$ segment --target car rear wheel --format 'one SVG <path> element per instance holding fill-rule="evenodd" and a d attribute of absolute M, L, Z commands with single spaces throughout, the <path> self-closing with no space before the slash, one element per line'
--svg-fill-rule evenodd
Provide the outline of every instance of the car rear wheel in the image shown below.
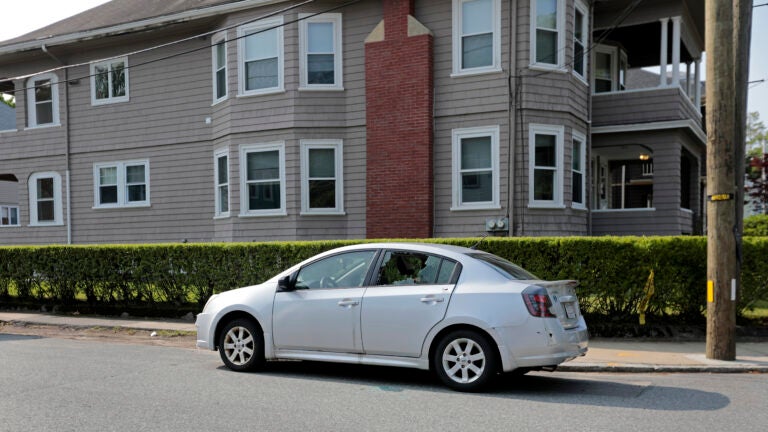
<path fill-rule="evenodd" d="M 498 370 L 498 363 L 493 346 L 489 343 L 487 338 L 478 332 L 469 330 L 459 330 L 445 335 L 440 341 L 434 353 L 433 364 L 434 369 L 443 383 L 454 390 L 463 391 L 478 391 L 487 386 Z"/>
<path fill-rule="evenodd" d="M 237 319 L 228 323 L 223 329 L 220 336 L 219 351 L 222 360 L 227 367 L 234 371 L 246 371 L 255 370 L 264 365 L 264 358 L 263 335 L 258 325 L 251 320 L 245 319 Z"/>

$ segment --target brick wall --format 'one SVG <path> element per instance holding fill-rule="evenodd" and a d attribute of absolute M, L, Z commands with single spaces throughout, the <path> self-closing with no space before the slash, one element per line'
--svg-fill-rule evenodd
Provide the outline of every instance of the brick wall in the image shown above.
<path fill-rule="evenodd" d="M 408 36 L 408 15 L 413 13 L 413 0 L 383 0 L 384 22 L 384 40 L 365 43 L 366 67 L 367 178 L 366 237 L 371 238 L 424 238 L 432 236 L 433 216 L 432 144 L 433 140 L 433 42 L 431 34 Z"/>

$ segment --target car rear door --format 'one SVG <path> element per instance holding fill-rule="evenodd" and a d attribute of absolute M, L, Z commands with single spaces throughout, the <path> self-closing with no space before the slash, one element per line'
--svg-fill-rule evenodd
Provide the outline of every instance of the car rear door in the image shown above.
<path fill-rule="evenodd" d="M 444 318 L 460 267 L 456 262 L 439 256 L 410 251 L 387 250 L 383 255 L 373 277 L 373 282 L 365 292 L 362 305 L 361 322 L 364 353 L 370 355 L 387 355 L 411 357 L 417 357 L 421 354 L 422 346 L 428 332 L 440 321 Z"/>

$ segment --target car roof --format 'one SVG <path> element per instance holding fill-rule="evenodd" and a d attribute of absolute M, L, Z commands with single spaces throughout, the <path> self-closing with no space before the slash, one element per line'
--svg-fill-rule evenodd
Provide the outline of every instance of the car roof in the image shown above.
<path fill-rule="evenodd" d="M 465 256 L 469 253 L 484 253 L 486 252 L 471 249 L 465 247 L 446 244 L 434 243 L 410 242 L 377 242 L 375 243 L 361 243 L 336 249 L 328 252 L 347 250 L 374 249 L 387 249 L 416 250 L 440 254 L 455 258 L 459 258 L 455 255 Z"/>

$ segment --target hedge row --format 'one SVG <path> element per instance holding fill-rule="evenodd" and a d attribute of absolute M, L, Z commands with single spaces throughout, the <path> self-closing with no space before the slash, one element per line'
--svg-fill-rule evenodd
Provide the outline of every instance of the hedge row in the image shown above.
<path fill-rule="evenodd" d="M 139 305 L 196 303 L 199 307 L 214 293 L 262 282 L 285 268 L 325 250 L 357 242 L 353 241 L 322 241 L 317 242 L 226 243 L 222 244 L 167 244 L 132 246 L 60 246 L 0 248 L 0 300 L 12 295 L 21 299 L 47 300 L 67 305 L 84 300 L 90 304 Z M 642 306 L 647 305 L 646 314 L 653 317 L 672 317 L 686 321 L 700 321 L 705 308 L 706 264 L 706 239 L 702 237 L 560 237 L 556 238 L 486 238 L 478 248 L 518 263 L 543 279 L 578 279 L 581 283 L 579 294 L 583 308 L 586 312 L 625 322 L 636 320 Z M 754 306 L 756 301 L 768 298 L 768 237 L 745 237 L 743 244 L 742 287 L 737 309 L 740 313 Z M 438 239 L 433 242 L 470 246 L 478 239 Z M 652 272 L 654 293 L 648 298 L 647 285 Z"/>
<path fill-rule="evenodd" d="M 768 236 L 768 215 L 755 215 L 744 218 L 743 236 Z"/>

